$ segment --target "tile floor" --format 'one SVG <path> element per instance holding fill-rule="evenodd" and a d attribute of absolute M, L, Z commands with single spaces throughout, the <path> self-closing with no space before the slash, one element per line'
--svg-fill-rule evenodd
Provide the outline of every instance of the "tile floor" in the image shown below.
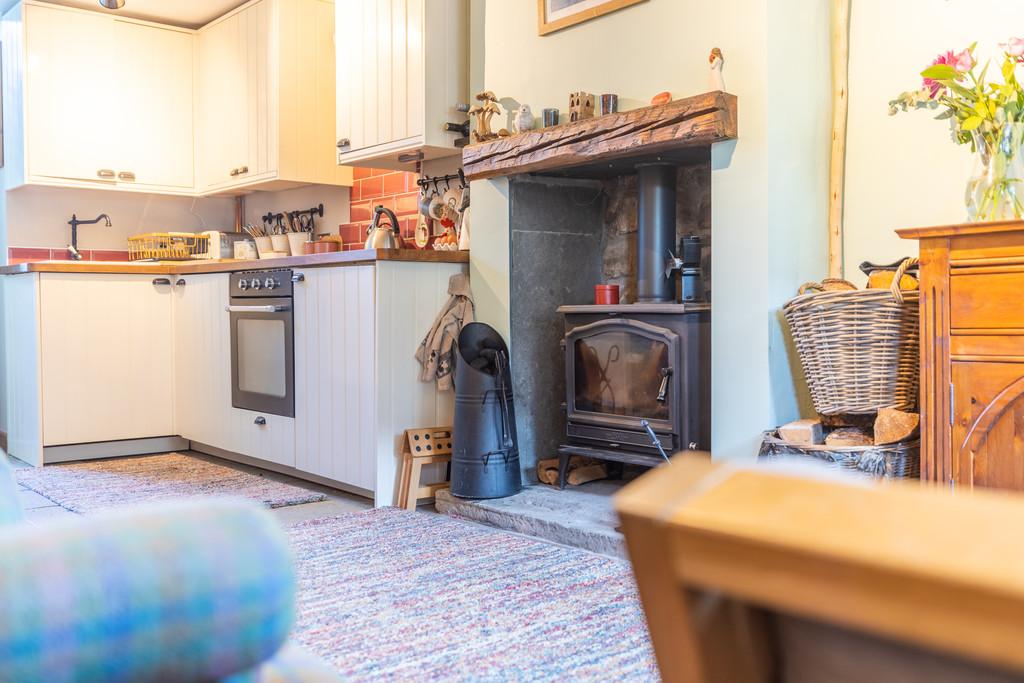
<path fill-rule="evenodd" d="M 268 478 L 324 493 L 328 498 L 324 501 L 278 508 L 269 511 L 279 519 L 282 525 L 286 526 L 310 519 L 370 509 L 373 501 L 328 487 L 250 466 L 221 459 L 193 451 L 181 451 L 185 453 L 223 466 L 247 472 L 257 472 Z M 18 495 L 25 511 L 27 522 L 37 523 L 58 517 L 77 515 L 72 512 L 60 507 L 48 499 L 18 484 Z M 14 468 L 29 468 L 29 465 L 11 456 L 7 456 Z"/>

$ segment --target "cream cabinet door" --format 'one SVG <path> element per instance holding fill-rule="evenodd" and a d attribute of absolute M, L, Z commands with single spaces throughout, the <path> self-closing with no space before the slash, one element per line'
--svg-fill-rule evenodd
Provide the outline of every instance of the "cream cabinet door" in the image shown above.
<path fill-rule="evenodd" d="M 147 275 L 70 274 L 45 273 L 40 275 L 40 329 L 43 444 L 49 446 L 174 435 L 173 402 L 172 304 L 169 280 Z"/>
<path fill-rule="evenodd" d="M 113 35 L 117 53 L 117 81 L 121 94 L 117 116 L 108 119 L 108 125 L 116 127 L 118 143 L 116 161 L 119 183 L 124 183 L 189 190 L 194 186 L 193 141 L 193 35 L 187 32 L 123 21 L 115 21 Z"/>
<path fill-rule="evenodd" d="M 192 34 L 186 31 L 123 20 L 105 14 L 27 4 L 25 8 L 27 173 L 34 178 L 125 186 L 140 185 L 140 189 L 188 191 L 193 187 Z"/>
<path fill-rule="evenodd" d="M 271 49 L 276 45 L 278 28 L 273 21 L 274 0 L 263 0 L 227 16 L 200 30 L 197 35 L 196 85 L 197 155 L 199 171 L 199 190 L 204 191 L 226 188 L 245 183 L 276 170 L 277 127 L 276 82 L 271 76 Z"/>
<path fill-rule="evenodd" d="M 375 266 L 348 266 L 304 270 L 305 280 L 295 285 L 294 298 L 295 342 L 295 468 L 370 491 L 376 489 L 375 336 Z"/>
<path fill-rule="evenodd" d="M 121 107 L 121 76 L 114 42 L 113 21 L 104 15 L 70 10 L 65 8 L 27 5 L 25 9 L 26 77 L 25 91 L 27 172 L 29 176 L 113 184 L 115 180 L 120 135 L 126 122 Z"/>
<path fill-rule="evenodd" d="M 337 132 L 340 153 L 347 153 L 403 140 L 423 133 L 424 79 L 424 0 L 335 0 L 336 35 L 345 37 L 336 53 L 337 67 L 336 106 Z"/>
<path fill-rule="evenodd" d="M 229 315 L 225 309 L 228 299 L 229 274 L 224 273 L 176 276 L 173 291 L 174 343 L 174 410 L 177 433 L 184 438 L 228 450 L 234 446 L 229 421 L 231 410 L 230 342 Z"/>

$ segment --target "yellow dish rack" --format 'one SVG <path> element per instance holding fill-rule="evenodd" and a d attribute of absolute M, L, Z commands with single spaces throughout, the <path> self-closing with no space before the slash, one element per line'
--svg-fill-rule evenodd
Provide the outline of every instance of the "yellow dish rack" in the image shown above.
<path fill-rule="evenodd" d="M 128 237 L 129 255 L 129 260 L 189 260 L 200 254 L 208 252 L 210 235 L 178 232 L 166 232 L 164 233 L 147 233 Z"/>

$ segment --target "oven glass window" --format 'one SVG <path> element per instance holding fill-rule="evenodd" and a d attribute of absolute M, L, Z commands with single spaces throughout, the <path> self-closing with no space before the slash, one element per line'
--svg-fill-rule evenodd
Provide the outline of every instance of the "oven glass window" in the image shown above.
<path fill-rule="evenodd" d="M 287 393 L 286 364 L 286 321 L 273 319 L 247 318 L 241 317 L 237 322 L 237 367 L 239 389 L 244 392 L 276 397 L 285 397 Z"/>
<path fill-rule="evenodd" d="M 668 344 L 623 330 L 616 330 L 591 335 L 574 341 L 575 409 L 580 411 L 659 420 L 670 420 L 671 393 L 669 383 L 663 383 L 668 366 Z"/>

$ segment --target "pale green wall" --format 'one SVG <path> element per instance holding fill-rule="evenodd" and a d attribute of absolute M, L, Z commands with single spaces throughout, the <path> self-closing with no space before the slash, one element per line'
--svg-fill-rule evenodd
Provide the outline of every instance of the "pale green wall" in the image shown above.
<path fill-rule="evenodd" d="M 622 109 L 645 105 L 653 94 L 666 89 L 678 97 L 708 90 L 707 54 L 715 45 L 725 52 L 725 84 L 739 99 L 739 140 L 713 149 L 713 273 L 715 295 L 713 319 L 713 445 L 717 457 L 753 457 L 761 431 L 798 415 L 798 397 L 778 316 L 779 305 L 794 294 L 801 281 L 820 278 L 825 273 L 829 120 L 828 21 L 826 0 L 653 0 L 542 38 L 536 32 L 536 3 L 531 0 L 477 0 L 475 20 L 484 4 L 483 85 L 509 104 L 526 101 L 537 115 L 544 106 L 566 110 L 569 91 L 617 92 Z M 508 206 L 500 184 L 477 183 L 473 187 L 473 225 L 472 272 L 480 319 L 508 330 Z"/>
<path fill-rule="evenodd" d="M 845 276 L 861 284 L 865 279 L 856 267 L 863 260 L 888 262 L 917 252 L 917 243 L 900 240 L 894 232 L 896 228 L 957 223 L 966 220 L 964 190 L 974 162 L 969 148 L 951 142 L 948 122 L 933 120 L 934 113 L 924 111 L 888 116 L 887 103 L 900 93 L 920 87 L 920 71 L 941 52 L 963 49 L 978 40 L 978 55 L 983 61 L 991 57 L 998 59 L 999 45 L 1012 36 L 1024 36 L 1024 2 L 1013 0 L 853 0 L 851 18 L 850 112 L 849 119 L 845 227 Z M 1000 81 L 998 61 L 990 71 Z"/>

